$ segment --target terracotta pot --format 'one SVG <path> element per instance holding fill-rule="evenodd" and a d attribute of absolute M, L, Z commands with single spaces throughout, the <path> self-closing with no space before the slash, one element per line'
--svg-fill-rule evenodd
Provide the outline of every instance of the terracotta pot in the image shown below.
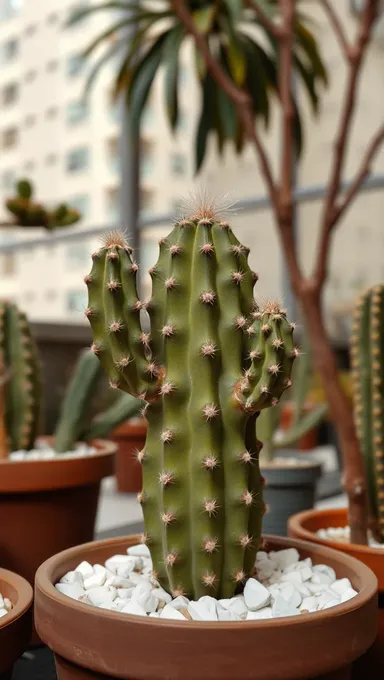
<path fill-rule="evenodd" d="M 145 419 L 138 418 L 126 421 L 113 430 L 111 438 L 118 446 L 116 457 L 115 469 L 117 488 L 119 492 L 127 492 L 136 493 L 140 491 L 142 487 L 142 471 L 141 466 L 136 457 L 136 452 L 140 450 L 144 447 L 146 438 L 147 428 Z"/>
<path fill-rule="evenodd" d="M 316 427 L 311 430 L 301 437 L 297 443 L 297 449 L 305 451 L 311 450 L 317 446 L 318 440 L 318 428 Z M 287 403 L 282 406 L 281 411 L 281 416 L 280 425 L 283 431 L 285 431 L 289 429 L 292 423 L 294 415 L 294 410 L 291 404 Z M 312 409 L 309 407 L 304 407 L 304 413 L 307 413 Z"/>
<path fill-rule="evenodd" d="M 370 646 L 376 635 L 377 580 L 372 572 L 361 563 L 339 552 L 302 542 L 266 536 L 268 549 L 296 547 L 303 558 L 310 556 L 315 563 L 326 563 L 335 568 L 338 575 L 348 577 L 359 592 L 355 598 L 332 609 L 297 617 L 263 621 L 231 622 L 181 622 L 138 617 L 95 608 L 68 598 L 54 589 L 54 583 L 83 560 L 102 564 L 110 555 L 123 552 L 138 541 L 137 535 L 126 538 L 104 540 L 73 548 L 51 558 L 40 567 L 36 575 L 35 602 L 36 625 L 40 636 L 55 653 L 59 680 L 105 680 L 115 678 L 135 680 L 261 680 L 306 680 L 310 678 L 347 679 L 350 664 Z"/>
<path fill-rule="evenodd" d="M 83 457 L 61 458 L 40 461 L 0 462 L 0 564 L 24 577 L 33 585 L 36 570 L 47 558 L 65 549 L 93 539 L 101 479 L 113 473 L 116 445 L 111 442 L 99 440 L 91 443 L 99 449 L 97 454 Z"/>
<path fill-rule="evenodd" d="M 0 593 L 12 601 L 13 607 L 10 613 L 0 619 L 0 680 L 10 680 L 12 673 L 12 667 L 14 663 L 27 647 L 31 636 L 32 628 L 32 610 L 33 592 L 29 583 L 24 579 L 18 575 L 4 569 L 0 569 Z"/>
<path fill-rule="evenodd" d="M 290 537 L 313 542 L 322 546 L 328 546 L 343 552 L 359 560 L 369 567 L 375 574 L 378 580 L 379 598 L 379 635 L 374 646 L 361 662 L 365 670 L 369 669 L 372 672 L 384 671 L 384 549 L 376 549 L 344 542 L 322 539 L 317 536 L 317 530 L 322 528 L 346 526 L 348 524 L 346 507 L 321 510 L 311 510 L 292 516 L 288 523 L 288 532 Z"/>

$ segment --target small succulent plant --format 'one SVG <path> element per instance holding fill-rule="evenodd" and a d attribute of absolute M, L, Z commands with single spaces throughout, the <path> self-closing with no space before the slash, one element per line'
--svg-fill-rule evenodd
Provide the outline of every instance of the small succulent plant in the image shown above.
<path fill-rule="evenodd" d="M 228 598 L 252 572 L 260 541 L 263 512 L 263 483 L 258 464 L 260 444 L 256 438 L 256 418 L 260 411 L 277 403 L 285 389 L 290 386 L 291 368 L 297 353 L 293 339 L 293 326 L 277 303 L 269 302 L 260 308 L 254 301 L 253 288 L 258 276 L 248 266 L 248 249 L 239 242 L 212 202 L 204 200 L 185 218 L 177 221 L 171 233 L 161 241 L 158 261 L 151 270 L 152 296 L 147 305 L 139 301 L 136 284 L 138 267 L 122 234 L 117 231 L 107 235 L 100 250 L 94 253 L 92 270 L 85 279 L 89 293 L 87 313 L 94 335 L 93 349 L 109 376 L 111 385 L 146 401 L 145 414 L 148 421 L 146 447 L 137 455 L 143 467 L 144 486 L 139 498 L 143 506 L 147 541 L 159 582 L 173 595 L 184 594 L 196 598 L 206 594 Z M 148 314 L 151 332 L 142 331 L 141 316 Z"/>
<path fill-rule="evenodd" d="M 384 544 L 384 285 L 377 285 L 370 288 L 361 295 L 356 302 L 353 317 L 351 348 L 352 374 L 355 399 L 355 422 L 365 463 L 371 515 L 370 525 L 376 540 Z"/>
<path fill-rule="evenodd" d="M 28 227 L 43 227 L 49 231 L 62 227 L 71 226 L 81 219 L 80 213 L 76 210 L 71 208 L 65 203 L 61 204 L 53 210 L 50 210 L 41 204 L 33 201 L 33 186 L 27 179 L 21 179 L 16 186 L 16 197 L 9 198 L 6 202 L 6 207 L 13 216 L 15 226 Z"/>

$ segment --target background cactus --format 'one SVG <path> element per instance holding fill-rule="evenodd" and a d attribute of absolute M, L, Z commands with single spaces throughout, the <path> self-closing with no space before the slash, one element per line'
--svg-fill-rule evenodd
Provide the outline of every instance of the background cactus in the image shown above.
<path fill-rule="evenodd" d="M 143 466 L 144 488 L 140 496 L 143 507 L 147 540 L 158 577 L 163 586 L 175 595 L 183 593 L 196 598 L 206 594 L 229 597 L 253 570 L 256 552 L 259 546 L 264 508 L 255 424 L 258 411 L 277 402 L 290 383 L 291 365 L 297 353 L 292 339 L 293 327 L 278 304 L 270 302 L 258 309 L 253 298 L 253 287 L 257 278 L 247 264 L 248 249 L 239 242 L 225 221 L 219 222 L 213 206 L 205 203 L 189 218 L 178 222 L 168 237 L 161 241 L 158 263 L 150 270 L 153 283 L 153 296 L 146 306 L 139 301 L 136 286 L 137 266 L 123 237 L 119 232 L 109 234 L 100 250 L 94 254 L 92 272 L 85 278 L 89 293 L 89 305 L 86 312 L 94 334 L 93 350 L 109 374 L 110 384 L 147 401 L 148 434 L 145 449 L 137 455 Z M 145 310 L 149 313 L 152 334 L 141 331 L 140 316 Z"/>
<path fill-rule="evenodd" d="M 33 185 L 27 179 L 21 179 L 16 186 L 16 197 L 6 200 L 6 208 L 14 215 L 16 226 L 31 227 L 45 227 L 48 231 L 61 227 L 69 226 L 79 221 L 81 217 L 78 211 L 71 209 L 64 203 L 52 210 L 50 210 L 42 205 L 33 201 Z"/>
<path fill-rule="evenodd" d="M 327 414 L 328 408 L 328 403 L 321 403 L 306 411 L 309 389 L 312 375 L 310 346 L 308 340 L 304 340 L 302 355 L 294 372 L 292 389 L 289 393 L 289 399 L 281 399 L 275 407 L 269 409 L 265 409 L 261 412 L 257 422 L 257 428 L 258 436 L 264 444 L 261 453 L 261 459 L 270 462 L 273 458 L 276 450 L 292 447 L 303 437 L 321 422 Z M 287 430 L 281 432 L 281 413 L 283 405 L 288 402 L 293 407 L 293 422 Z"/>
<path fill-rule="evenodd" d="M 5 427 L 9 440 L 9 450 L 29 449 L 33 447 L 38 428 L 41 403 L 41 372 L 37 352 L 37 348 L 32 336 L 26 316 L 13 303 L 2 301 L 0 305 L 0 350 L 2 361 L 2 377 L 3 408 Z M 5 457 L 6 451 L 2 450 L 1 457 Z"/>
<path fill-rule="evenodd" d="M 351 351 L 352 372 L 355 400 L 355 421 L 366 469 L 371 516 L 371 527 L 376 539 L 384 544 L 384 373 L 384 285 L 378 285 L 370 288 L 359 297 L 356 303 L 353 316 Z"/>

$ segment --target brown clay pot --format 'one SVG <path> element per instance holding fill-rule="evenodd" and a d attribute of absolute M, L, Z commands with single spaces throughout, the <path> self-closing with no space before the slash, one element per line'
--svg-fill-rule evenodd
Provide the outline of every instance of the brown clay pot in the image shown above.
<path fill-rule="evenodd" d="M 36 570 L 48 557 L 68 548 L 93 539 L 101 479 L 113 473 L 116 445 L 111 442 L 99 440 L 91 443 L 98 448 L 98 454 L 75 458 L 64 457 L 40 461 L 0 462 L 0 565 L 21 575 L 33 585 Z M 34 636 L 33 641 L 38 642 Z"/>
<path fill-rule="evenodd" d="M 19 656 L 24 652 L 28 645 L 31 636 L 32 628 L 32 610 L 33 592 L 29 583 L 24 579 L 18 575 L 4 569 L 0 569 L 0 593 L 12 601 L 13 607 L 10 613 L 0 619 L 0 680 L 10 680 L 12 673 L 12 666 Z"/>
<path fill-rule="evenodd" d="M 51 558 L 40 567 L 36 575 L 35 600 L 35 616 L 38 633 L 55 653 L 58 680 L 106 680 L 116 678 L 127 680 L 265 680 L 306 680 L 313 678 L 332 680 L 348 680 L 350 664 L 372 644 L 377 631 L 376 596 L 377 581 L 373 573 L 361 563 L 339 552 L 299 541 L 266 536 L 267 549 L 297 548 L 303 558 L 310 556 L 314 563 L 326 563 L 335 568 L 338 575 L 348 577 L 359 592 L 355 598 L 334 608 L 298 617 L 261 621 L 233 622 L 180 622 L 137 617 L 95 608 L 68 598 L 54 589 L 54 583 L 84 559 L 92 563 L 103 563 L 110 555 L 123 552 L 138 541 L 137 535 L 126 538 L 104 540 L 73 548 Z"/>
<path fill-rule="evenodd" d="M 297 443 L 297 449 L 304 451 L 311 450 L 317 446 L 318 440 L 318 428 L 316 427 L 311 430 L 301 437 Z M 289 429 L 292 423 L 294 415 L 294 410 L 291 404 L 287 403 L 282 406 L 281 410 L 280 421 L 280 425 L 283 431 L 285 431 Z M 304 413 L 310 412 L 311 408 L 309 407 L 304 407 Z"/>
<path fill-rule="evenodd" d="M 322 546 L 328 546 L 343 552 L 359 560 L 369 567 L 375 574 L 378 580 L 379 598 L 379 630 L 378 637 L 374 645 L 367 655 L 360 661 L 360 666 L 364 666 L 364 671 L 369 671 L 376 674 L 380 671 L 384 673 L 384 549 L 376 549 L 344 542 L 322 539 L 317 536 L 317 530 L 322 528 L 347 526 L 348 522 L 346 508 L 333 508 L 322 510 L 310 510 L 293 515 L 288 521 L 288 535 L 296 539 L 310 541 Z"/>
<path fill-rule="evenodd" d="M 115 471 L 117 488 L 119 492 L 127 492 L 136 493 L 140 491 L 142 487 L 142 471 L 141 466 L 136 457 L 136 452 L 144 448 L 147 430 L 145 418 L 137 418 L 126 421 L 113 430 L 111 438 L 118 446 L 116 457 Z"/>

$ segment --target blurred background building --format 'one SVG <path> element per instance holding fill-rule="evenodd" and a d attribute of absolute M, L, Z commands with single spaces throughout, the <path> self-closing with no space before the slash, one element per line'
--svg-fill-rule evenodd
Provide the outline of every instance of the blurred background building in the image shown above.
<path fill-rule="evenodd" d="M 111 85 L 114 63 L 103 69 L 87 102 L 82 97 L 88 66 L 81 60 L 81 53 L 107 22 L 102 14 L 88 18 L 74 28 L 65 29 L 64 25 L 71 12 L 88 3 L 65 0 L 0 0 L 0 222 L 7 219 L 2 203 L 13 191 L 15 180 L 25 176 L 33 181 L 38 199 L 55 203 L 66 199 L 83 214 L 83 220 L 74 229 L 117 226 L 119 222 L 121 108 L 111 102 Z M 220 159 L 213 144 L 200 177 L 194 177 L 194 134 L 199 103 L 199 94 L 187 45 L 183 53 L 180 77 L 182 81 L 181 118 L 176 137 L 171 136 L 164 114 L 163 92 L 159 78 L 147 106 L 140 141 L 140 178 L 141 223 L 159 214 L 177 214 L 180 201 L 193 187 L 204 185 L 218 196 L 230 190 L 232 199 L 263 197 L 266 193 L 252 150 L 239 158 L 228 152 Z M 82 278 L 90 266 L 90 254 L 97 246 L 97 237 L 53 243 L 0 255 L 1 295 L 13 298 L 35 320 L 83 322 L 86 293 Z M 382 149 L 375 164 L 376 188 L 362 192 L 336 233 L 326 298 L 328 317 L 336 336 L 341 331 L 338 324 L 361 286 L 384 279 L 384 153 Z M 323 15 L 314 2 L 302 3 L 315 21 L 315 28 L 330 75 L 330 85 L 324 97 L 320 116 L 315 122 L 305 102 L 306 147 L 297 175 L 297 183 L 307 197 L 297 210 L 297 234 L 303 265 L 309 268 L 317 236 L 321 191 L 328 178 L 329 163 L 345 73 L 338 46 Z M 275 229 L 268 207 L 255 212 L 238 211 L 231 219 L 241 240 L 252 247 L 252 264 L 260 276 L 259 295 L 285 295 L 281 258 Z M 360 90 L 359 114 L 351 138 L 345 177 L 347 181 L 361 157 L 367 135 L 382 118 L 384 103 L 384 25 L 383 21 L 377 25 L 375 42 L 370 52 Z M 169 223 L 141 227 L 140 261 L 144 271 L 156 260 L 157 241 L 169 228 Z M 348 32 L 355 29 L 355 15 L 361 4 L 356 0 L 337 0 Z M 279 157 L 276 111 L 270 130 L 263 135 L 275 166 Z M 36 229 L 30 237 L 25 230 L 0 229 L 0 244 L 15 239 L 36 238 Z M 144 276 L 143 285 L 147 293 L 148 281 Z"/>

